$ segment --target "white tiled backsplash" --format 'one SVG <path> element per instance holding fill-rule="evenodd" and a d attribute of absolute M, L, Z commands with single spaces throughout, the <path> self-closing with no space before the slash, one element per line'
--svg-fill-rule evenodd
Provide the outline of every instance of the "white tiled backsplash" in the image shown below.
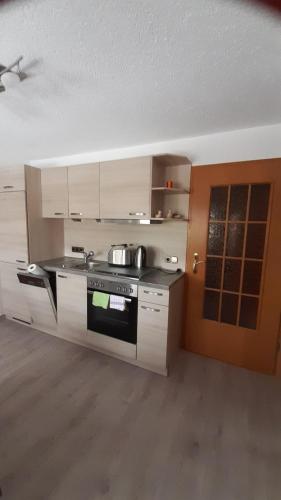
<path fill-rule="evenodd" d="M 72 252 L 72 246 L 79 246 L 84 247 L 86 251 L 95 250 L 95 255 L 98 260 L 107 260 L 107 255 L 109 248 L 112 244 L 129 243 L 127 244 L 144 245 L 147 249 L 147 266 L 163 267 L 170 269 L 185 269 L 187 234 L 187 224 L 184 222 L 168 222 L 158 225 L 149 225 L 145 226 L 120 224 L 101 224 L 91 220 L 85 220 L 81 222 L 77 222 L 70 220 L 65 220 L 64 226 L 65 238 L 65 255 L 73 257 L 81 256 Z M 170 256 L 178 256 L 178 264 L 168 264 L 165 259 Z"/>

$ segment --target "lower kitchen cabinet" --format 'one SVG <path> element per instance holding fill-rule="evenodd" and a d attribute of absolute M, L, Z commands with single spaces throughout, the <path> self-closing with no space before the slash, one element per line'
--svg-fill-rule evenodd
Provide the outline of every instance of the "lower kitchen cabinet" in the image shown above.
<path fill-rule="evenodd" d="M 1 287 L 2 307 L 2 311 L 9 319 L 13 319 L 25 323 L 31 323 L 31 318 L 26 298 L 22 286 L 18 280 L 17 273 L 27 269 L 24 267 L 20 267 L 14 264 L 6 263 L 0 263 L 0 277 Z"/>
<path fill-rule="evenodd" d="M 184 279 L 178 279 L 169 290 L 160 289 L 142 286 L 139 287 L 138 320 L 137 353 L 137 362 L 142 366 L 163 375 L 167 375 L 169 369 L 176 359 L 179 350 L 182 331 L 183 309 L 184 283 Z"/>
<path fill-rule="evenodd" d="M 86 276 L 60 272 L 57 272 L 57 310 L 58 330 L 58 334 L 65 338 L 76 339 L 79 341 L 79 339 L 84 340 L 87 332 L 87 280 Z"/>
<path fill-rule="evenodd" d="M 166 306 L 144 302 L 139 302 L 138 309 L 138 329 L 137 352 L 137 360 L 144 364 L 152 367 L 157 370 L 165 372 L 167 368 L 167 349 L 168 327 L 168 307 Z"/>

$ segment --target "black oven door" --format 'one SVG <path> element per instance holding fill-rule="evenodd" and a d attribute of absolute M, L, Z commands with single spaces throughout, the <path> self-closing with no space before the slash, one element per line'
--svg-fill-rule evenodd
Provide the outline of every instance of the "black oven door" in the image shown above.
<path fill-rule="evenodd" d="M 88 331 L 92 331 L 133 344 L 137 344 L 137 311 L 138 307 L 137 304 L 138 300 L 134 297 L 125 297 L 126 301 L 126 307 L 124 311 L 113 309 L 111 309 L 109 304 L 107 309 L 97 307 L 92 304 L 93 298 L 93 293 L 96 289 L 88 289 L 87 315 L 87 323 Z M 116 295 L 123 297 L 119 294 L 113 294 Z"/>

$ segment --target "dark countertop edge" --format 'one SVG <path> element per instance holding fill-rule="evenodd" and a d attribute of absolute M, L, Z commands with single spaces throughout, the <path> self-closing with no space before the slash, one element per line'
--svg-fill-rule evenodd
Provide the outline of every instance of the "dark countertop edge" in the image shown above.
<path fill-rule="evenodd" d="M 175 273 L 162 271 L 162 270 L 158 268 L 154 268 L 151 272 L 138 281 L 132 279 L 130 282 L 143 286 L 154 288 L 164 289 L 168 290 L 181 278 L 186 274 L 182 271 L 176 272 Z M 102 275 L 101 273 L 89 272 L 82 271 L 71 267 L 62 268 L 62 266 L 57 264 L 58 260 L 69 262 L 69 263 L 75 259 L 70 257 L 67 257 L 59 259 L 53 259 L 54 263 L 53 265 L 51 261 L 43 261 L 36 263 L 47 271 L 59 272 L 79 275 L 87 277 L 92 277 L 92 276 L 109 278 L 108 275 Z M 109 277 L 114 280 L 125 279 L 122 277 Z"/>

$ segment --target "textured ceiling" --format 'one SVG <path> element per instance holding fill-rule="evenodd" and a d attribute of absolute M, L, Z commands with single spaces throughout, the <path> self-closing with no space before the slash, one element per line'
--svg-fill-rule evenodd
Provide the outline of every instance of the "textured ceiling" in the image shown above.
<path fill-rule="evenodd" d="M 31 76 L 11 91 L 0 94 L 0 138 L 1 152 L 0 165 L 18 163 L 34 159 L 119 147 L 240 128 L 281 122 L 281 46 L 280 17 L 256 3 L 238 0 L 122 0 L 12 0 L 0 3 L 0 63 L 7 64 L 20 54 L 25 55 L 26 70 Z"/>

